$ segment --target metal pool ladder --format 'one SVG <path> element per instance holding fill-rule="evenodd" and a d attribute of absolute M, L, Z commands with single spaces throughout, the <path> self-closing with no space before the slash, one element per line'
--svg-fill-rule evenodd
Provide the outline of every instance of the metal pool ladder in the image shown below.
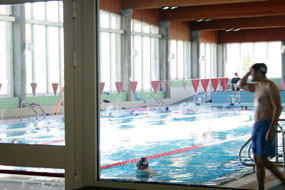
<path fill-rule="evenodd" d="M 164 111 L 166 109 L 166 105 L 161 99 L 157 98 L 151 94 L 147 95 L 146 99 L 148 99 L 148 97 L 151 97 L 156 103 L 159 107 L 160 112 L 161 111 Z M 161 109 L 162 105 L 164 109 L 164 110 Z"/>
<path fill-rule="evenodd" d="M 275 134 L 276 146 L 276 153 L 275 162 L 283 166 L 285 172 L 285 144 L 284 131 L 281 125 L 279 124 L 278 123 Z M 251 155 L 251 136 L 242 146 L 239 151 L 239 158 L 240 162 L 246 166 L 250 166 L 254 167 L 255 165 Z M 242 157 L 242 155 L 241 155 L 243 151 L 248 145 L 247 152 L 247 157 Z M 281 134 L 282 146 L 278 146 L 278 134 Z M 281 156 L 278 152 L 278 147 L 282 147 L 282 154 Z M 279 161 L 279 157 L 282 157 L 283 161 L 282 160 L 283 164 L 280 162 Z M 285 119 L 279 119 L 279 121 L 285 121 Z"/>
<path fill-rule="evenodd" d="M 30 103 L 26 101 L 22 101 L 21 104 L 20 111 L 21 121 L 22 123 L 23 117 L 22 110 L 24 106 L 29 107 L 28 112 L 28 120 L 30 123 L 30 113 L 31 109 L 36 115 L 36 117 L 35 121 L 38 120 L 39 116 L 39 115 L 36 109 L 34 108 L 38 107 L 41 112 L 42 112 L 43 116 L 41 120 L 44 120 L 46 115 L 46 113 L 39 104 L 31 103 L 30 105 Z"/>

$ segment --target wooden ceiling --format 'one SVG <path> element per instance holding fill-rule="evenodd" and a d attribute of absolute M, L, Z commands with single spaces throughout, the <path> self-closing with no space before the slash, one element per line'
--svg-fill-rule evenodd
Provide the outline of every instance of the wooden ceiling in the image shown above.
<path fill-rule="evenodd" d="M 185 21 L 190 23 L 192 30 L 224 30 L 232 28 L 245 29 L 275 28 L 285 27 L 285 0 L 122 0 L 122 9 L 159 9 L 160 15 L 160 21 L 171 21 L 169 22 Z M 177 6 L 179 8 L 163 10 L 163 6 Z M 206 19 L 211 20 L 206 22 Z M 200 20 L 200 22 L 196 21 Z"/>

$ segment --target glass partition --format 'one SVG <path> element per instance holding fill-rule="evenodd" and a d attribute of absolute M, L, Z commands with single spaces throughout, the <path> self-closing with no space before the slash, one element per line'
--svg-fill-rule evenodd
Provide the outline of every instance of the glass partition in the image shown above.
<path fill-rule="evenodd" d="M 53 2 L 42 2 L 11 5 L 0 5 L 1 14 L 6 14 L 9 16 L 0 18 L 0 55 L 1 59 L 0 82 L 0 143 L 28 144 L 55 145 L 63 146 L 65 142 L 64 109 L 64 96 L 63 41 L 63 23 L 61 19 L 63 14 L 62 7 L 62 2 L 57 1 Z M 19 45 L 24 42 L 24 46 Z"/>

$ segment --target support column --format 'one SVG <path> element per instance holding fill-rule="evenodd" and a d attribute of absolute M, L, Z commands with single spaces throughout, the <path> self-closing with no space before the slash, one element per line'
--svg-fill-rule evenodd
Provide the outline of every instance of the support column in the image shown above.
<path fill-rule="evenodd" d="M 121 76 L 123 84 L 123 88 L 122 90 L 127 93 L 127 99 L 128 101 L 132 99 L 132 94 L 131 89 L 129 86 L 130 79 L 131 75 L 131 68 L 132 70 L 131 63 L 131 51 L 132 53 L 131 44 L 131 16 L 133 12 L 133 9 L 124 9 L 126 10 L 121 10 L 122 16 L 122 29 L 124 30 L 124 34 L 121 35 Z"/>
<path fill-rule="evenodd" d="M 217 77 L 224 77 L 225 70 L 224 69 L 225 63 L 224 65 L 225 57 L 224 44 L 217 44 Z"/>
<path fill-rule="evenodd" d="M 160 33 L 162 37 L 159 40 L 159 77 L 160 81 L 164 81 L 165 83 L 165 84 L 162 88 L 163 92 L 164 90 L 166 94 L 165 93 L 166 98 L 169 98 L 170 96 L 169 90 L 167 87 L 167 83 L 169 79 L 169 60 L 168 62 L 169 52 L 168 47 L 170 46 L 168 45 L 169 39 L 169 26 L 170 22 L 168 21 L 162 21 L 164 22 L 160 22 L 160 24 L 159 33 Z"/>
<path fill-rule="evenodd" d="M 200 65 L 199 61 L 200 53 L 200 43 L 199 39 L 200 35 L 200 31 L 192 31 L 191 34 L 192 39 L 191 44 L 191 78 L 199 78 L 200 76 Z"/>
<path fill-rule="evenodd" d="M 12 10 L 13 8 L 13 14 L 15 17 L 15 21 L 13 24 L 13 30 L 12 34 L 13 38 L 13 84 L 14 96 L 20 98 L 20 102 L 26 100 L 26 73 L 25 42 L 25 9 L 24 5 L 13 5 Z"/>
<path fill-rule="evenodd" d="M 285 81 L 285 41 L 282 41 L 281 44 L 283 48 L 284 46 L 284 49 L 281 54 L 282 54 L 281 59 L 281 66 L 282 74 L 281 72 L 282 78 L 282 82 Z"/>

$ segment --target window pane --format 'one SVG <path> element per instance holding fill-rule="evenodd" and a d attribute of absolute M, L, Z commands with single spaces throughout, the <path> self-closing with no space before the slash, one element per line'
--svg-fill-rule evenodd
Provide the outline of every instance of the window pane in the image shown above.
<path fill-rule="evenodd" d="M 153 38 L 151 38 L 151 79 L 152 81 L 156 81 L 159 80 L 159 39 Z"/>
<path fill-rule="evenodd" d="M 226 51 L 226 66 L 225 70 L 226 72 L 226 76 L 231 78 L 232 77 L 233 77 L 235 72 L 242 74 L 242 67 L 240 65 L 240 44 L 234 43 L 232 44 L 227 44 Z"/>
<path fill-rule="evenodd" d="M 184 58 L 183 60 L 184 56 L 183 57 L 184 50 L 183 41 L 181 41 L 179 40 L 177 44 L 178 45 L 177 48 L 177 66 L 178 70 L 177 68 L 178 74 L 177 72 L 178 76 L 178 79 L 183 79 L 184 77 Z"/>
<path fill-rule="evenodd" d="M 265 42 L 260 42 L 258 43 L 254 43 L 254 58 L 253 62 L 256 63 L 266 63 L 267 59 L 267 43 Z"/>
<path fill-rule="evenodd" d="M 206 65 L 206 49 L 205 45 L 206 47 L 205 43 L 201 43 L 200 46 L 200 56 L 199 61 L 200 65 L 199 63 L 200 67 L 200 78 L 206 78 L 206 67 L 205 69 Z"/>
<path fill-rule="evenodd" d="M 103 28 L 109 28 L 110 24 L 110 21 L 109 14 L 103 11 L 100 11 L 100 26 Z"/>
<path fill-rule="evenodd" d="M 146 23 L 143 23 L 143 33 L 150 33 L 150 25 Z"/>
<path fill-rule="evenodd" d="M 142 26 L 140 25 L 142 25 L 140 21 L 134 20 L 133 21 L 133 28 L 134 26 L 133 31 L 136 32 L 141 32 L 142 30 Z"/>
<path fill-rule="evenodd" d="M 45 20 L 45 3 L 43 2 L 36 2 L 38 3 L 34 3 L 33 6 L 33 18 L 37 20 Z"/>
<path fill-rule="evenodd" d="M 109 33 L 101 32 L 100 37 L 101 35 L 101 41 L 105 43 L 100 43 L 100 56 L 101 54 L 100 61 L 100 82 L 104 82 L 105 84 L 104 91 L 110 91 L 111 86 L 110 82 L 110 56 L 111 58 L 110 51 L 110 37 Z"/>
<path fill-rule="evenodd" d="M 60 83 L 60 58 L 59 39 L 59 29 L 56 27 L 48 27 L 48 50 L 47 48 L 48 53 L 49 77 L 48 92 L 50 93 L 54 92 L 52 90 L 52 83 Z"/>
<path fill-rule="evenodd" d="M 10 52 L 11 44 L 11 23 L 5 22 L 0 21 L 0 67 L 0 81 L 1 85 L 0 90 L 0 95 L 3 94 L 10 94 L 11 92 L 11 80 L 10 76 L 11 72 L 10 67 L 12 63 L 10 58 L 11 56 L 11 50 Z"/>
<path fill-rule="evenodd" d="M 114 29 L 120 29 L 121 22 L 120 21 L 120 16 L 115 14 L 111 14 L 111 28 Z"/>
<path fill-rule="evenodd" d="M 46 62 L 46 37 L 45 26 L 37 25 L 35 25 L 34 34 L 34 40 L 35 38 L 34 45 L 34 50 L 35 56 L 34 54 L 35 77 L 35 81 L 37 84 L 37 92 L 40 93 L 46 93 L 47 86 L 46 81 L 47 83 L 46 75 L 47 77 Z"/>
<path fill-rule="evenodd" d="M 64 34 L 63 36 L 64 29 L 62 28 L 60 28 L 60 61 L 61 59 L 60 65 L 61 63 L 60 68 L 61 77 L 60 82 L 60 90 L 64 85 L 64 53 L 63 55 L 64 49 Z"/>
<path fill-rule="evenodd" d="M 242 43 L 241 46 L 241 61 L 242 75 L 246 73 L 249 69 L 253 63 L 253 43 Z"/>
<path fill-rule="evenodd" d="M 9 5 L 0 5 L 0 14 L 5 15 L 10 15 L 11 13 L 11 6 Z"/>
<path fill-rule="evenodd" d="M 206 73 L 205 74 L 205 78 L 210 78 L 211 74 L 211 65 L 212 67 L 211 62 L 211 46 L 210 44 L 206 44 L 206 54 L 205 59 L 206 57 L 205 64 L 205 69 Z"/>
<path fill-rule="evenodd" d="M 115 87 L 115 82 L 121 82 L 120 64 L 121 62 L 119 52 L 120 54 L 119 42 L 120 44 L 120 35 L 118 34 L 113 34 L 115 33 L 111 34 L 111 58 L 110 56 L 111 62 L 111 67 L 110 65 L 111 72 L 110 70 L 111 76 L 110 80 L 111 84 L 111 91 L 113 91 L 117 92 L 116 85 Z M 106 70 L 105 72 L 107 72 Z"/>
<path fill-rule="evenodd" d="M 281 49 L 280 51 L 281 42 L 269 42 L 268 45 L 268 62 L 266 63 L 268 67 L 268 70 L 267 77 L 274 78 L 280 78 L 282 77 L 281 72 L 282 72 L 281 68 L 282 68 Z"/>
<path fill-rule="evenodd" d="M 25 50 L 26 60 L 26 92 L 30 94 L 32 93 L 32 90 L 30 84 L 34 82 L 33 75 L 32 57 L 32 52 L 34 48 L 33 47 L 32 37 L 31 26 L 30 24 L 26 24 L 26 46 Z"/>
<path fill-rule="evenodd" d="M 47 7 L 47 19 L 48 21 L 57 22 L 59 21 L 59 3 L 56 1 L 50 1 L 52 2 L 48 2 L 46 3 Z"/>
<path fill-rule="evenodd" d="M 176 45 L 176 41 L 174 40 L 170 40 L 169 57 L 168 59 L 169 63 L 169 70 L 170 68 L 169 74 L 170 79 L 176 79 L 177 75 L 176 76 L 177 72 L 177 66 L 176 61 L 177 63 L 177 57 L 176 53 L 177 53 Z"/>
<path fill-rule="evenodd" d="M 138 82 L 137 86 L 137 90 L 140 91 L 143 89 L 142 72 L 142 47 L 141 49 L 142 44 L 142 40 L 140 36 L 135 36 L 134 39 L 134 51 L 136 52 L 136 56 L 134 58 L 134 75 L 133 78 L 135 79 L 133 80 Z"/>
<path fill-rule="evenodd" d="M 31 10 L 32 4 L 30 3 L 26 3 L 25 6 L 25 18 L 27 19 L 31 19 L 32 18 L 31 13 L 32 13 Z"/>
<path fill-rule="evenodd" d="M 151 90 L 151 82 L 150 80 L 151 78 L 150 73 L 151 75 L 151 71 L 150 52 L 150 38 L 148 37 L 143 37 L 143 53 L 142 51 L 143 57 L 143 87 L 144 91 L 148 91 Z"/>

